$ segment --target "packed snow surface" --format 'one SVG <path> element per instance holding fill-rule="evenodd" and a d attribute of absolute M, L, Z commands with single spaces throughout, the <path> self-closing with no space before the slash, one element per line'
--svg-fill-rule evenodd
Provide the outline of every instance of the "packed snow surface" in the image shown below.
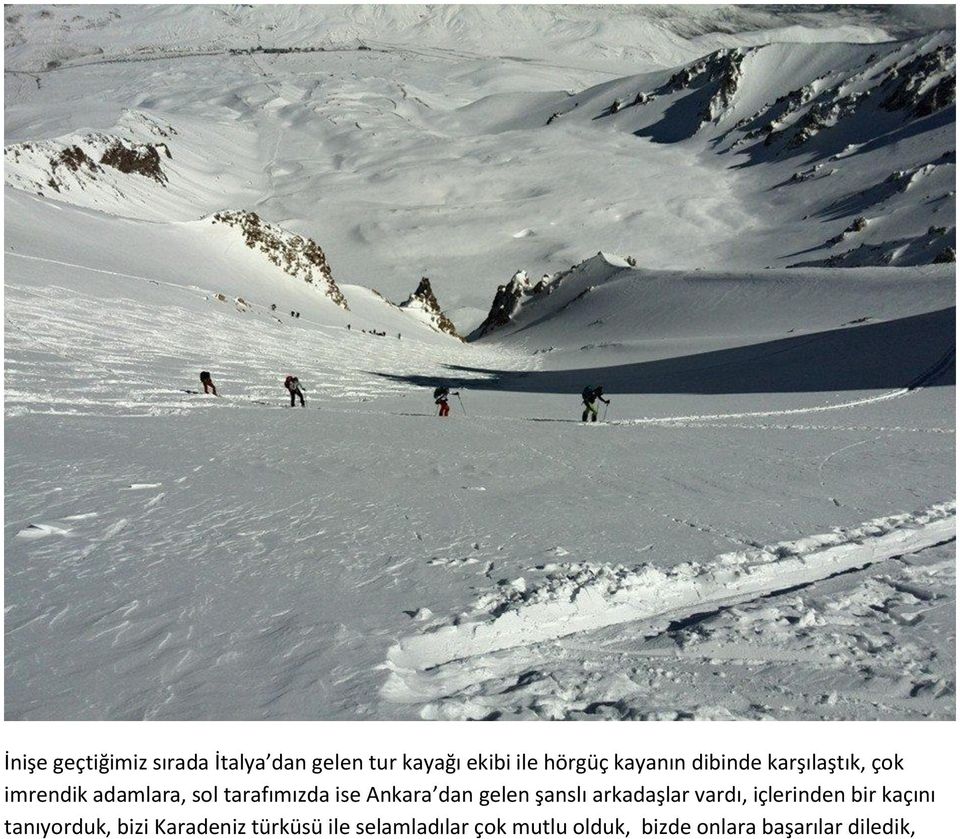
<path fill-rule="evenodd" d="M 5 713 L 11 719 L 411 718 L 426 719 L 953 718 L 955 711 L 955 40 L 952 16 L 938 7 L 447 7 L 5 6 Z M 580 423 L 582 388 L 602 384 L 610 402 L 595 425 Z M 451 386 L 451 418 L 436 419 L 433 388 Z M 307 407 L 292 409 L 282 380 L 298 375 Z M 210 371 L 220 395 L 204 394 L 199 371 Z"/>

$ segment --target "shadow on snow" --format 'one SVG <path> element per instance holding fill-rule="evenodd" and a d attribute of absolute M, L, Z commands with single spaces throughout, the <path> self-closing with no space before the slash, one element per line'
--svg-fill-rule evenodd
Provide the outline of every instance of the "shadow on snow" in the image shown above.
<path fill-rule="evenodd" d="M 566 394 L 579 394 L 584 386 L 602 383 L 607 393 L 698 394 L 702 395 L 880 390 L 920 386 L 943 386 L 955 384 L 955 307 L 909 317 L 795 336 L 732 348 L 652 361 L 551 371 L 518 372 L 450 365 L 450 376 L 399 375 L 370 371 L 374 375 L 427 388 L 440 385 L 467 386 L 473 390 Z"/>

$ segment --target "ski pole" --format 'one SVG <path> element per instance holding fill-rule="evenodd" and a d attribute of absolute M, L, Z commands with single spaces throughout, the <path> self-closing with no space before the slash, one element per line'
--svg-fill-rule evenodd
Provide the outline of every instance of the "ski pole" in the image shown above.
<path fill-rule="evenodd" d="M 457 397 L 464 415 L 466 416 L 466 412 L 459 392 L 457 392 Z"/>

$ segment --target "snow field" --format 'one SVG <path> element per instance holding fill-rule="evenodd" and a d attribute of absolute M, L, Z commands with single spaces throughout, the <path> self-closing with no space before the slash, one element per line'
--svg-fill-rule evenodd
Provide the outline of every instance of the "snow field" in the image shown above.
<path fill-rule="evenodd" d="M 731 719 L 946 719 L 955 716 L 955 272 L 952 263 L 929 264 L 955 244 L 954 34 L 937 8 L 605 10 L 601 21 L 587 7 L 273 7 L 5 8 L 5 464 L 6 716 L 11 719 Z M 210 214 L 254 212 L 286 243 L 315 239 L 349 308 L 275 263 L 291 260 Z M 484 320 L 496 290 L 521 268 L 531 277 L 507 323 L 469 344 L 435 331 L 436 312 L 399 307 L 424 276 L 463 335 Z M 581 388 L 602 383 L 612 400 L 605 423 L 579 424 Z M 462 391 L 449 420 L 437 420 L 431 393 L 442 382 Z M 307 408 L 292 410 L 281 381 L 292 372 L 306 387 Z M 199 370 L 211 370 L 222 397 L 199 394 Z M 282 52 L 251 51 L 268 31 Z"/>

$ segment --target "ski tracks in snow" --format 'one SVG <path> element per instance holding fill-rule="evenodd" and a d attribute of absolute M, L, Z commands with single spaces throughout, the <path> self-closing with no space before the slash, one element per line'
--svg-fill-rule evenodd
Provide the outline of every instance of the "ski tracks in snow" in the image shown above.
<path fill-rule="evenodd" d="M 537 587 L 502 586 L 495 596 L 482 598 L 471 618 L 400 639 L 390 650 L 384 667 L 390 672 L 381 692 L 385 701 L 420 706 L 422 716 L 456 717 L 497 714 L 496 692 L 479 686 L 493 679 L 516 688 L 549 674 L 552 659 L 563 659 L 567 668 L 571 647 L 557 643 L 568 636 L 627 626 L 627 635 L 646 639 L 661 636 L 670 628 L 682 628 L 699 620 L 696 616 L 756 604 L 775 593 L 798 590 L 889 559 L 915 553 L 956 539 L 956 503 L 951 501 L 920 512 L 870 520 L 860 526 L 721 555 L 702 563 L 686 562 L 665 571 L 648 565 L 632 568 L 578 562 L 548 566 L 548 577 Z M 917 612 L 899 608 L 896 595 L 891 595 L 878 607 L 903 623 L 918 619 Z M 899 583 L 887 587 L 920 603 L 933 597 L 920 587 Z M 565 692 L 553 690 L 555 708 L 528 709 L 531 715 L 556 716 Z M 591 684 L 591 673 L 583 672 L 576 680 L 581 710 L 588 705 L 583 687 Z M 610 691 L 610 683 L 602 679 L 600 694 Z M 922 679 L 913 687 L 922 690 Z M 815 615 L 798 620 L 814 621 Z"/>

